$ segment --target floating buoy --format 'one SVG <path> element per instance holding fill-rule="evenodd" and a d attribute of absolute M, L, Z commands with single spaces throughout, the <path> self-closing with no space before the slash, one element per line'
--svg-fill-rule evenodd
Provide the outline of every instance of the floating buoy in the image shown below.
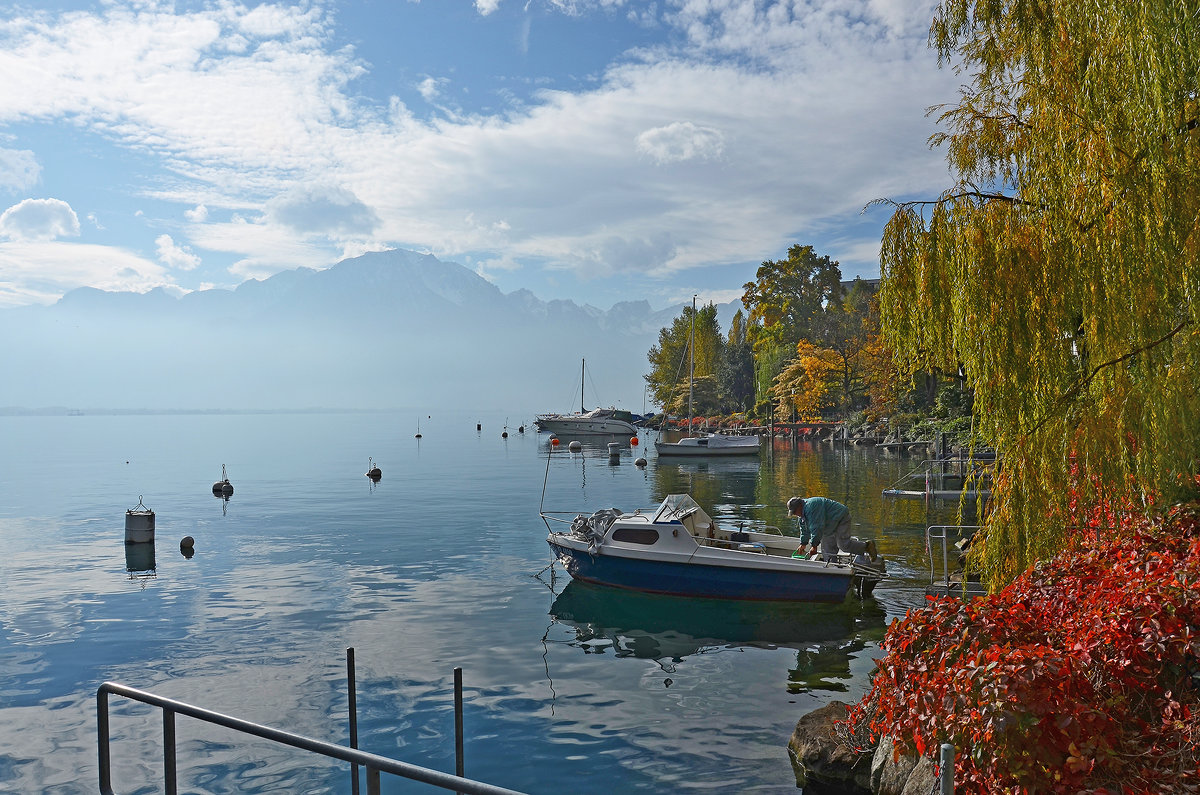
<path fill-rule="evenodd" d="M 373 481 L 377 481 L 381 479 L 381 471 L 379 467 L 373 463 L 373 458 L 369 458 L 369 467 L 366 476 Z"/>
<path fill-rule="evenodd" d="M 418 417 L 417 426 L 417 431 L 415 435 L 415 438 L 419 439 L 423 437 L 420 431 L 419 423 L 419 419 Z"/>
<path fill-rule="evenodd" d="M 575 440 L 569 443 L 568 447 L 571 452 L 580 452 L 582 448 L 582 445 L 579 441 Z"/>
<path fill-rule="evenodd" d="M 194 538 L 190 536 L 185 536 L 180 542 L 181 548 L 187 547 L 188 548 L 194 547 Z"/>
<path fill-rule="evenodd" d="M 125 544 L 153 542 L 155 527 L 155 513 L 143 504 L 141 495 L 138 505 L 127 510 L 125 521 Z"/>
<path fill-rule="evenodd" d="M 550 442 L 552 447 L 558 447 L 561 441 L 556 437 L 551 437 Z"/>
<path fill-rule="evenodd" d="M 647 461 L 644 457 L 640 457 L 634 460 L 635 466 L 640 467 L 644 467 L 647 465 Z"/>
<path fill-rule="evenodd" d="M 525 428 L 523 424 L 518 427 L 518 433 L 522 434 L 525 432 Z"/>
<path fill-rule="evenodd" d="M 639 445 L 639 440 L 637 436 L 631 438 L 630 442 L 631 446 L 635 447 Z"/>
<path fill-rule="evenodd" d="M 620 448 L 621 446 L 619 442 L 609 442 L 608 445 L 608 452 L 610 457 L 619 457 L 620 453 Z"/>
<path fill-rule="evenodd" d="M 212 487 L 213 494 L 217 496 L 228 496 L 233 494 L 234 489 L 227 477 L 226 471 L 226 467 L 223 463 L 222 468 L 222 479 L 214 483 Z"/>
<path fill-rule="evenodd" d="M 476 427 L 477 431 L 481 431 L 481 423 L 477 423 L 477 425 Z"/>

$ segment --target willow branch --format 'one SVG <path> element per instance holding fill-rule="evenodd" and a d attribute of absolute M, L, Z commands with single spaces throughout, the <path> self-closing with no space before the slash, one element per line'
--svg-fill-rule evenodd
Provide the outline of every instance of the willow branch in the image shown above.
<path fill-rule="evenodd" d="M 1158 339 L 1113 359 L 1099 364 L 1085 377 L 1077 380 L 1071 387 L 1066 390 L 1056 403 L 1060 406 L 1074 399 L 1084 388 L 1088 386 L 1103 369 L 1122 363 L 1136 356 L 1151 350 L 1172 338 L 1192 322 L 1190 318 L 1185 318 L 1173 329 Z M 1026 435 L 1033 434 L 1043 426 L 1053 415 L 1053 411 L 1048 413 L 1029 430 Z"/>

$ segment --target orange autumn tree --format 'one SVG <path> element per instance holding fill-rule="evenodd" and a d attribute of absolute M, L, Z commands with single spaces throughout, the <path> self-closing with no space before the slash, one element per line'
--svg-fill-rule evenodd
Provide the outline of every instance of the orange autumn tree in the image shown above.
<path fill-rule="evenodd" d="M 1200 337 L 1196 322 L 1200 293 L 1200 144 L 1197 78 L 1200 73 L 1200 19 L 1194 4 L 1160 0 L 944 0 L 937 10 L 930 36 L 942 62 L 959 69 L 965 81 L 958 102 L 942 109 L 936 144 L 944 144 L 955 183 L 934 201 L 897 203 L 883 234 L 881 312 L 887 342 L 911 369 L 963 370 L 975 394 L 975 429 L 1004 457 L 983 537 L 980 565 L 993 588 L 1072 544 L 1072 531 L 1101 493 L 1149 515 L 1194 489 L 1200 468 Z"/>
<path fill-rule="evenodd" d="M 789 418 L 794 414 L 798 421 L 813 421 L 821 419 L 824 412 L 835 406 L 842 372 L 842 361 L 835 351 L 817 347 L 803 338 L 797 345 L 795 355 L 774 380 L 771 391 L 781 417 Z"/>

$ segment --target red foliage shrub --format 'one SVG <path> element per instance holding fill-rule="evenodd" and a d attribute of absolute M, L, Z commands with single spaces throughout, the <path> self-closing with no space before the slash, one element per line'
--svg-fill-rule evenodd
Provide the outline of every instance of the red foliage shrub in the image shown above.
<path fill-rule="evenodd" d="M 1200 502 L 1176 507 L 1160 522 L 1130 521 L 1098 543 L 1089 534 L 1073 550 L 1031 570 L 999 594 L 964 603 L 954 598 L 935 600 L 891 625 L 872 690 L 848 715 L 850 735 L 893 736 L 898 752 L 934 756 L 940 743 L 952 743 L 957 749 L 955 779 L 958 793 L 1200 793 Z"/>

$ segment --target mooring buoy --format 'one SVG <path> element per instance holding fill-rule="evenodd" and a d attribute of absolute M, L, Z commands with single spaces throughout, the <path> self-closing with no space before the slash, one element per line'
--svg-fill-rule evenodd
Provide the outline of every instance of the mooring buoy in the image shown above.
<path fill-rule="evenodd" d="M 366 476 L 372 480 L 377 481 L 381 479 L 381 471 L 379 467 L 375 465 L 372 458 L 369 458 L 369 467 Z"/>
<path fill-rule="evenodd" d="M 226 471 L 226 465 L 222 463 L 222 479 L 214 483 L 212 487 L 213 494 L 217 496 L 228 496 L 233 494 L 234 489 L 227 476 Z"/>
<path fill-rule="evenodd" d="M 155 529 L 155 513 L 143 504 L 143 498 L 139 495 L 139 503 L 134 507 L 127 510 L 125 520 L 125 544 L 153 542 Z"/>
<path fill-rule="evenodd" d="M 569 443 L 568 447 L 571 452 L 580 452 L 582 448 L 582 444 L 578 440 L 574 440 Z"/>

